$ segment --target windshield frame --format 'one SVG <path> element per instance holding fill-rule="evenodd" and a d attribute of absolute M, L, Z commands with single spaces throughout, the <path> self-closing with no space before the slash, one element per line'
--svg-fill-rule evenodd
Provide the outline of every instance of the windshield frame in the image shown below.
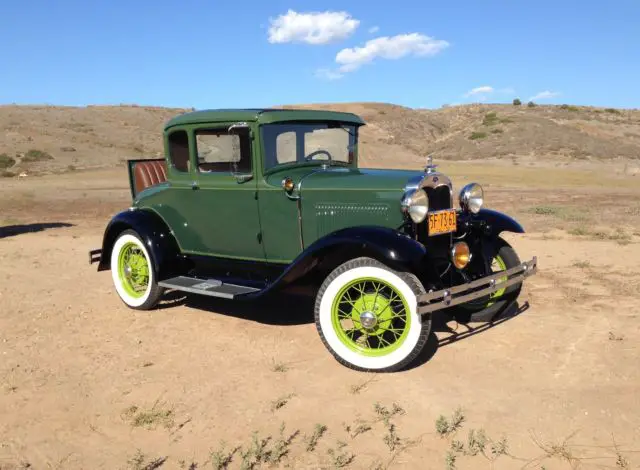
<path fill-rule="evenodd" d="M 359 141 L 359 129 L 360 125 L 349 121 L 325 120 L 294 120 L 290 121 L 278 121 L 266 124 L 259 125 L 259 134 L 261 153 L 261 164 L 264 176 L 272 173 L 291 168 L 308 167 L 316 167 L 326 165 L 330 167 L 353 168 L 357 167 Z M 332 161 L 329 165 L 329 161 L 324 159 L 305 161 L 294 161 L 277 164 L 267 167 L 267 160 L 265 136 L 265 129 L 278 126 L 299 126 L 301 125 L 325 125 L 329 128 L 340 128 L 344 132 L 349 134 L 349 140 L 353 147 L 352 158 L 350 162 L 338 160 Z"/>

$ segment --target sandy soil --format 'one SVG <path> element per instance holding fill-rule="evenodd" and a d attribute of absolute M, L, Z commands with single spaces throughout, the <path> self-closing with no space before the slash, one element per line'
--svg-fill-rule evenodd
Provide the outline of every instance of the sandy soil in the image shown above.
<path fill-rule="evenodd" d="M 454 439 L 467 444 L 468 430 L 483 428 L 494 443 L 506 437 L 508 452 L 491 463 L 491 444 L 484 449 L 488 457 L 457 454 L 456 468 L 628 468 L 640 464 L 640 332 L 638 313 L 640 292 L 640 188 L 636 179 L 601 180 L 603 172 L 566 173 L 562 190 L 551 191 L 552 182 L 525 168 L 450 167 L 451 174 L 487 181 L 489 205 L 521 219 L 530 233 L 508 236 L 523 260 L 537 254 L 540 272 L 527 283 L 517 307 L 497 323 L 461 325 L 438 316 L 427 350 L 413 368 L 397 374 L 373 375 L 354 372 L 339 365 L 324 348 L 312 323 L 312 292 L 291 292 L 264 303 L 242 304 L 191 297 L 171 299 L 155 312 L 138 312 L 127 309 L 114 293 L 109 272 L 97 273 L 88 263 L 87 251 L 100 245 L 102 231 L 111 214 L 128 206 L 125 170 L 6 180 L 0 186 L 0 468 L 72 469 L 117 468 L 212 468 L 218 450 L 242 447 L 233 454 L 230 468 L 240 468 L 255 431 L 262 438 L 272 437 L 261 454 L 283 468 L 337 468 L 351 459 L 349 468 L 447 468 L 446 460 Z M 440 415 L 448 417 L 460 406 L 465 419 L 456 435 L 438 436 L 435 423 Z M 389 412 L 395 403 L 404 410 L 388 420 L 399 440 L 392 439 L 377 402 Z M 316 423 L 328 427 L 314 450 L 307 448 Z M 551 177 L 563 181 L 562 169 Z"/>

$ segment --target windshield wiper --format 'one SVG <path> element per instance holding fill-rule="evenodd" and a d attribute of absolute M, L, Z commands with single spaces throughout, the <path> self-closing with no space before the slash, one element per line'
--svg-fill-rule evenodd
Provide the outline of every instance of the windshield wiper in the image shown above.
<path fill-rule="evenodd" d="M 348 133 L 350 136 L 355 137 L 356 135 L 356 134 L 347 128 L 342 125 L 338 124 L 329 124 L 328 127 L 329 129 L 337 128 L 341 129 Z"/>

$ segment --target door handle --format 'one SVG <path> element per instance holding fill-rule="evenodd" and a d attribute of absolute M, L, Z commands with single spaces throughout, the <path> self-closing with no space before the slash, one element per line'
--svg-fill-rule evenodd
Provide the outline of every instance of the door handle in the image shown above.
<path fill-rule="evenodd" d="M 191 186 L 192 190 L 196 190 L 200 188 L 199 187 L 198 183 L 194 181 L 195 182 L 192 182 Z"/>

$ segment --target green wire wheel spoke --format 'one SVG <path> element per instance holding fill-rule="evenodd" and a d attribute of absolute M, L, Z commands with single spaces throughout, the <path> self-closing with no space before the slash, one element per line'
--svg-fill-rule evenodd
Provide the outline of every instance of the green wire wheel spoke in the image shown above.
<path fill-rule="evenodd" d="M 492 273 L 490 274 L 495 274 L 506 270 L 507 268 L 505 261 L 499 256 L 497 256 L 492 260 L 491 269 Z M 504 288 L 490 294 L 489 301 L 487 304 L 487 306 L 494 304 L 497 299 L 504 295 L 506 288 Z M 507 280 L 509 276 L 505 276 L 495 280 L 498 282 L 503 282 Z M 499 269 L 493 270 L 495 265 Z"/>
<path fill-rule="evenodd" d="M 411 314 L 408 303 L 400 291 L 386 281 L 378 278 L 357 278 L 344 285 L 338 292 L 333 300 L 331 314 L 333 329 L 341 343 L 351 350 L 366 356 L 380 357 L 391 353 L 399 348 L 407 338 L 411 325 Z M 348 326 L 346 320 L 352 320 Z"/>
<path fill-rule="evenodd" d="M 146 258 L 143 252 L 135 243 L 129 242 L 122 247 L 118 256 L 118 264 L 117 268 L 119 278 L 126 293 L 135 298 L 139 298 L 144 295 L 149 285 L 149 266 Z"/>

